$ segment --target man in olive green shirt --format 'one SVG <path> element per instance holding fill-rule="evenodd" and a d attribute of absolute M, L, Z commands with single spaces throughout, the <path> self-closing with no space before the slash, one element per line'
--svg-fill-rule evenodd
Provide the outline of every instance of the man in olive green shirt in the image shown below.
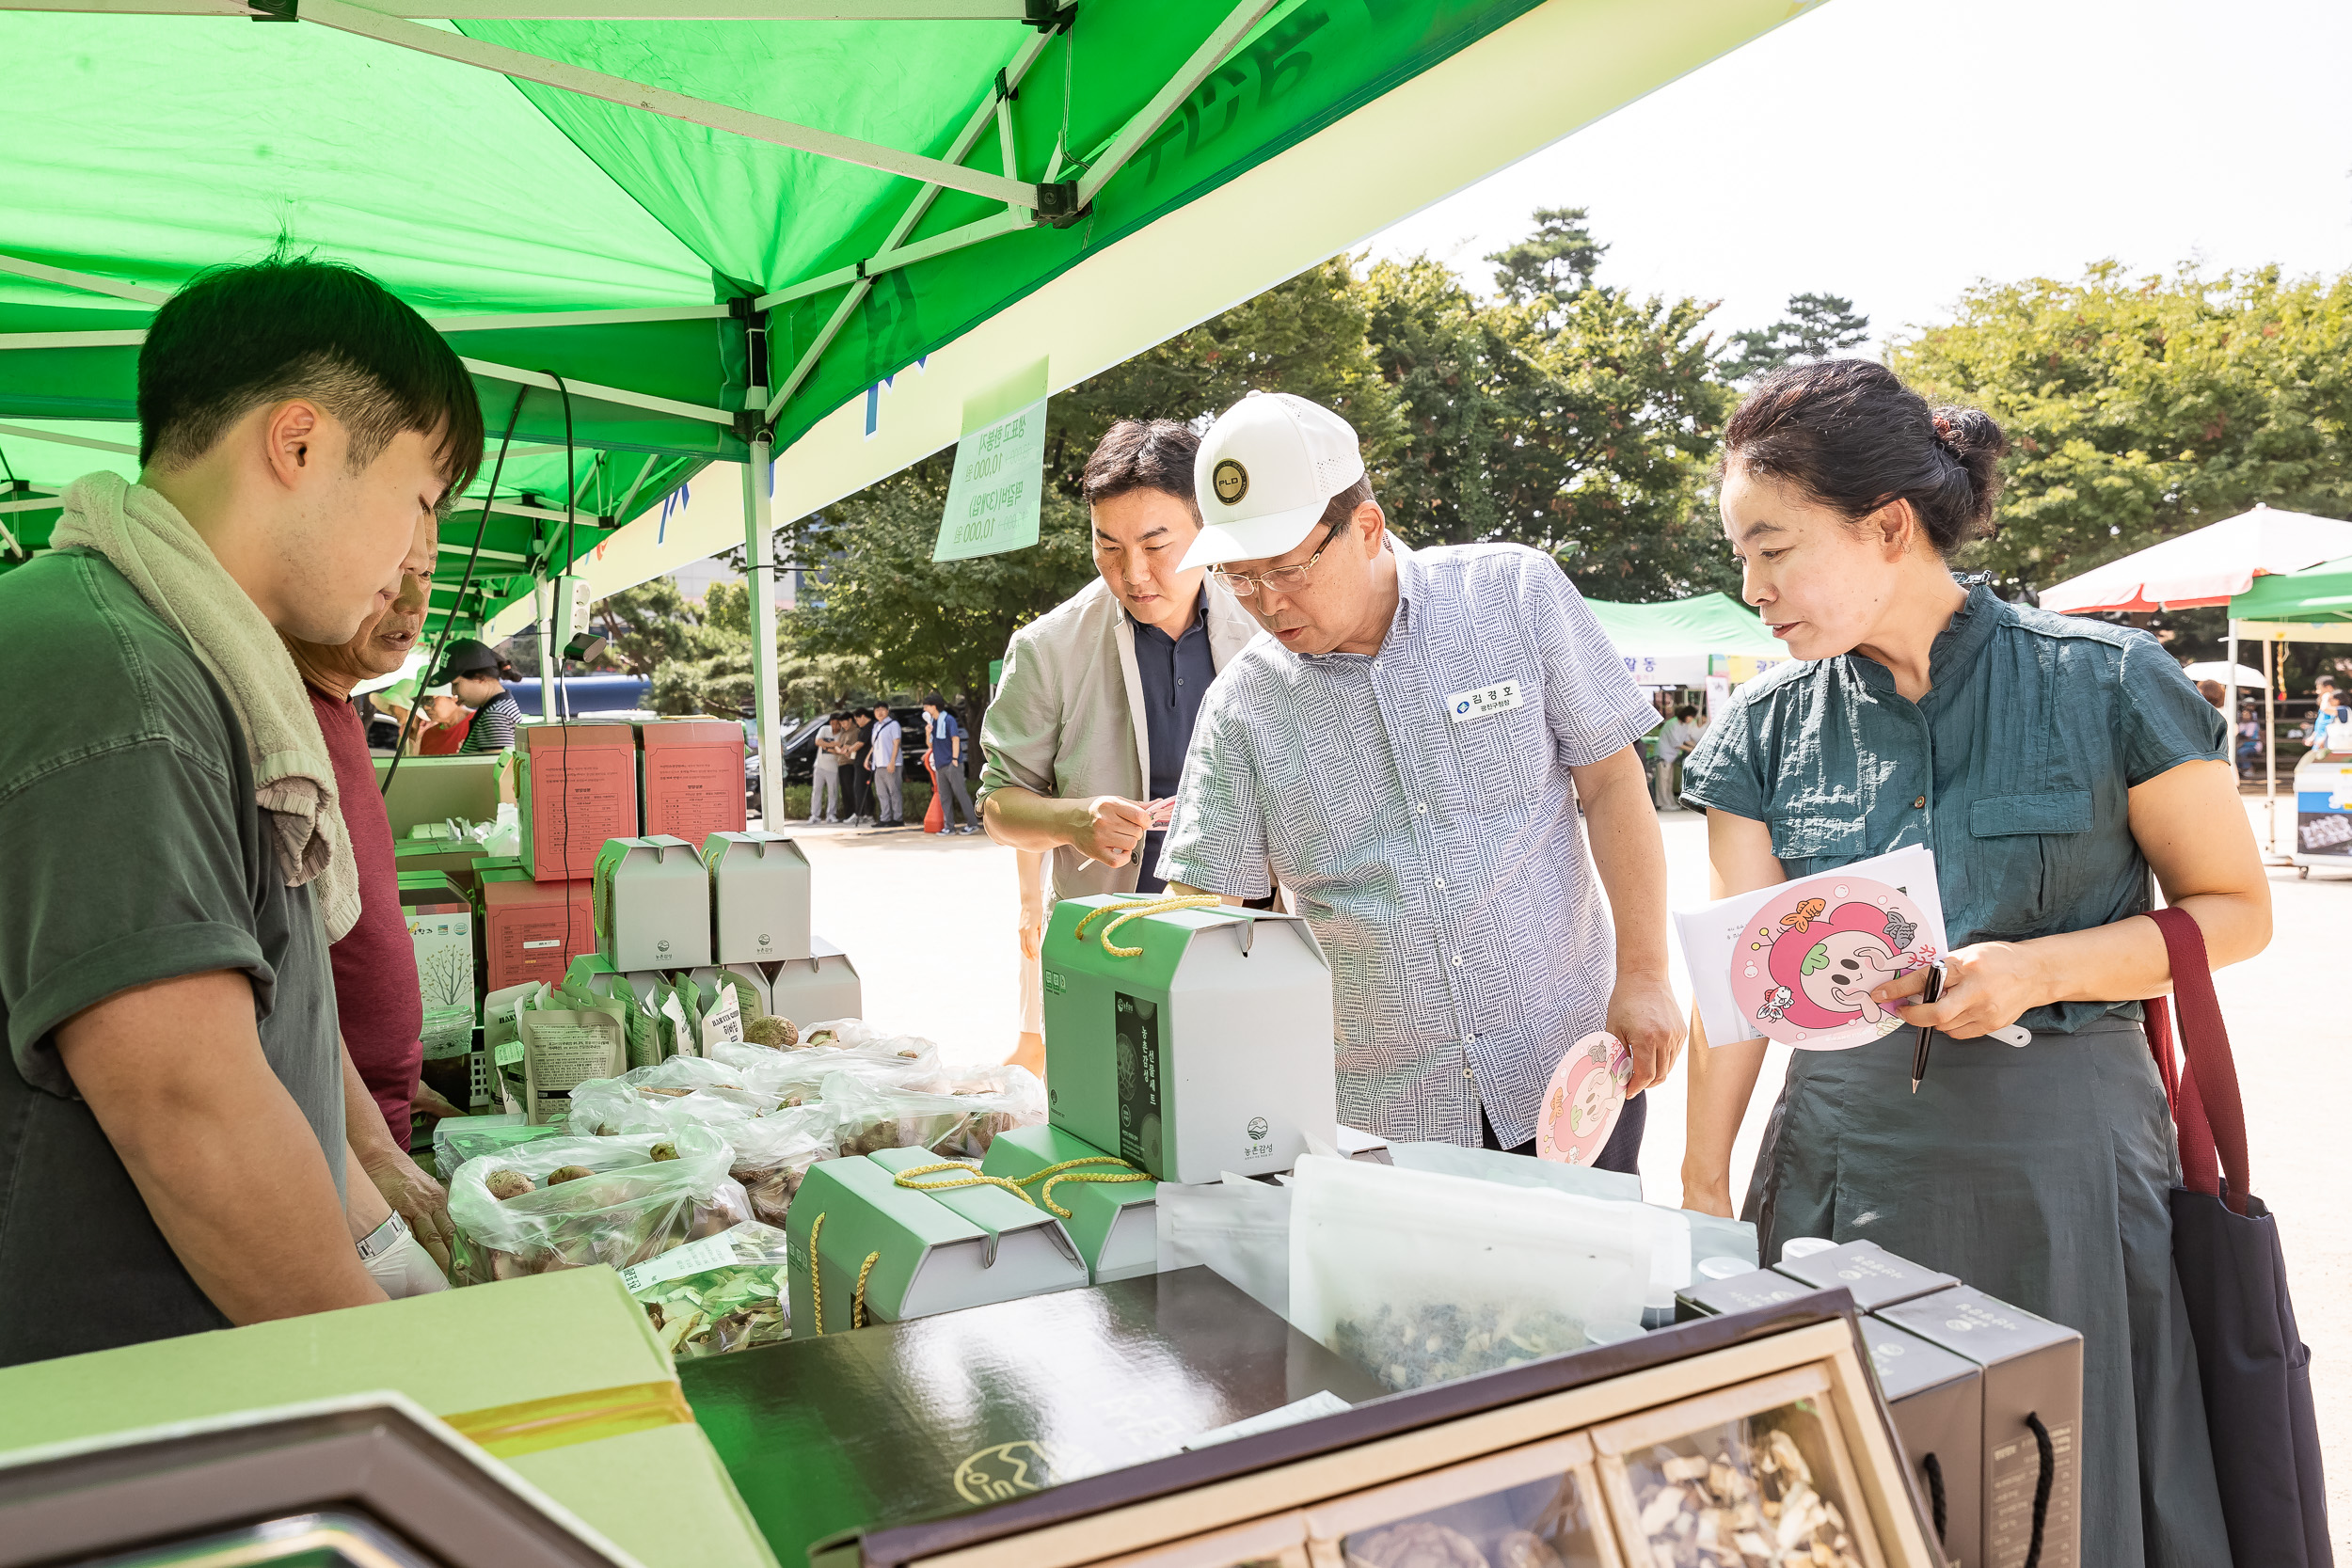
<path fill-rule="evenodd" d="M 314 262 L 277 261 L 206 274 L 159 310 L 139 358 L 142 483 L 95 473 L 68 490 L 54 550 L 0 581 L 0 1010 L 12 1069 L 0 1071 L 0 1365 L 385 1299 L 365 1267 L 345 1212 L 342 1066 L 324 910 L 348 920 L 331 798 L 287 769 L 317 725 L 277 634 L 339 643 L 393 593 L 415 528 L 480 462 L 480 410 L 464 370 L 436 333 L 364 275 Z"/>

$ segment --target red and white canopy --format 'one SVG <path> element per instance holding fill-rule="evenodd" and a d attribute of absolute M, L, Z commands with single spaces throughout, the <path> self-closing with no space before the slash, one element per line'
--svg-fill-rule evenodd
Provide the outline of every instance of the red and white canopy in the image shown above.
<path fill-rule="evenodd" d="M 2224 604 L 2247 590 L 2256 576 L 2296 572 L 2352 551 L 2352 523 L 2257 505 L 2253 510 L 2160 543 L 2042 592 L 2038 601 L 2042 609 L 2063 613 L 2111 611 L 2138 612 Z"/>

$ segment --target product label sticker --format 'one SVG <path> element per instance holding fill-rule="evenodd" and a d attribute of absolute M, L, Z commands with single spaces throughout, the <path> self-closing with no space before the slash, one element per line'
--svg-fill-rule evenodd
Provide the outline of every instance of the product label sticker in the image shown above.
<path fill-rule="evenodd" d="M 743 1040 L 740 994 L 734 986 L 720 982 L 718 988 L 721 999 L 705 1012 L 703 1023 L 703 1053 L 707 1054 L 709 1045 L 721 1042 L 740 1044 Z"/>
<path fill-rule="evenodd" d="M 1460 723 L 1488 717 L 1520 707 L 1525 700 L 1521 683 L 1515 677 L 1487 686 L 1452 694 L 1446 700 L 1449 713 L 1454 722 Z"/>
<path fill-rule="evenodd" d="M 1161 1149 L 1161 1074 L 1158 1003 L 1120 992 L 1114 994 L 1114 1024 L 1120 1123 L 1120 1154 L 1128 1164 L 1148 1171 L 1159 1168 Z"/>
<path fill-rule="evenodd" d="M 541 940 L 526 940 L 521 944 L 525 951 L 559 948 L 562 944 L 562 939 L 549 938 Z"/>
<path fill-rule="evenodd" d="M 728 1265 L 735 1261 L 734 1245 L 728 1235 L 721 1234 L 688 1243 L 620 1271 L 625 1288 L 633 1293 L 654 1284 Z"/>
<path fill-rule="evenodd" d="M 502 1040 L 496 1046 L 493 1054 L 495 1064 L 501 1067 L 511 1066 L 523 1061 L 524 1048 L 520 1038 Z"/>
<path fill-rule="evenodd" d="M 1563 1058 L 1546 1089 L 1536 1122 L 1537 1157 L 1557 1162 L 1590 1165 L 1605 1147 L 1621 1115 L 1632 1064 L 1629 1048 L 1606 1032 L 1596 1032 L 1579 1040 Z"/>

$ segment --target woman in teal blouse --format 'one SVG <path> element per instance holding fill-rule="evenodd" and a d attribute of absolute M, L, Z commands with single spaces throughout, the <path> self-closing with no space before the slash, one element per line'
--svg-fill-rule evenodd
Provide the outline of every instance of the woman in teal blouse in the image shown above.
<path fill-rule="evenodd" d="M 1796 1053 L 1746 1199 L 1769 1259 L 1792 1236 L 1870 1240 L 2085 1335 L 2080 1534 L 2086 1568 L 2230 1563 L 2187 1325 L 2170 1262 L 2168 1190 L 2177 1180 L 2174 1131 L 2140 1024 L 2140 1001 L 2169 990 L 2168 952 L 2148 910 L 2150 876 L 2198 922 L 2217 965 L 2249 958 L 2269 940 L 2269 891 L 2225 753 L 2225 721 L 2144 632 L 2017 607 L 1954 580 L 1947 559 L 1989 522 L 2006 438 L 1981 412 L 1931 408 L 1882 366 L 1849 359 L 1789 369 L 1760 383 L 1728 427 L 1721 509 L 1750 601 L 1799 660 L 1750 683 L 1685 765 L 1684 797 L 1707 807 L 1714 895 L 1725 896 L 1915 845 L 1934 850 L 1949 949 L 1944 999 L 1919 1005 L 1920 974 L 1873 994 L 1937 1033 L 1926 1083 L 1910 1092 L 1911 1028 L 1853 1050 Z M 1729 1152 L 1765 1054 L 1760 1038 L 1705 1049 L 1693 1023 L 1684 1202 L 1727 1214 Z M 2011 1022 L 2033 1031 L 2023 1050 L 1984 1038 Z"/>

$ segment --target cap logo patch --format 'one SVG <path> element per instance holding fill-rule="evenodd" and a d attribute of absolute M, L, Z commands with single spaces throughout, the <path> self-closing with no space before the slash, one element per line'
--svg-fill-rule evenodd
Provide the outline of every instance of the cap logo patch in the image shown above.
<path fill-rule="evenodd" d="M 1227 458 L 1216 463 L 1212 472 L 1212 483 L 1218 500 L 1228 506 L 1236 504 L 1244 499 L 1249 486 L 1249 478 L 1244 466 L 1234 459 Z"/>

